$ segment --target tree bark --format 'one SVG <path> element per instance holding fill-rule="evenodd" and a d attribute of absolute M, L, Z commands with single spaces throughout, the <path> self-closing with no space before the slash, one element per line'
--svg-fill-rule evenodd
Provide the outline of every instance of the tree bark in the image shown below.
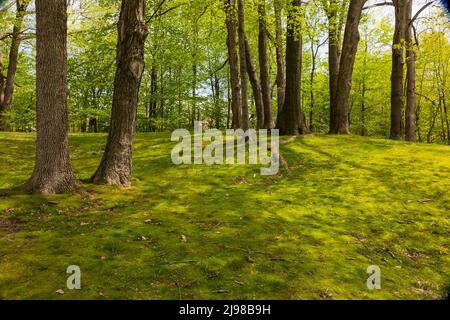
<path fill-rule="evenodd" d="M 145 13 L 145 0 L 123 0 L 118 26 L 118 36 L 115 79 L 111 120 L 107 142 L 101 163 L 92 179 L 94 183 L 115 185 L 127 187 L 131 185 L 132 169 L 132 155 L 138 99 L 139 88 L 144 68 L 144 45 L 148 32 L 144 21 Z"/>
<path fill-rule="evenodd" d="M 11 131 L 9 112 L 10 113 L 12 109 L 12 101 L 15 83 L 15 77 L 17 69 L 18 61 L 19 49 L 21 41 L 21 34 L 23 25 L 23 21 L 28 6 L 31 0 L 16 0 L 16 18 L 15 18 L 9 55 L 9 62 L 6 80 L 3 91 L 3 98 L 0 102 L 0 131 Z"/>
<path fill-rule="evenodd" d="M 255 68 L 251 59 L 251 55 L 249 46 L 247 40 L 245 40 L 245 49 L 247 70 L 251 85 L 252 85 L 253 95 L 255 103 L 257 119 L 257 128 L 260 129 L 266 128 L 265 125 L 265 120 L 264 105 L 262 91 L 262 87 Z"/>
<path fill-rule="evenodd" d="M 67 6 L 65 0 L 36 0 L 36 64 L 37 126 L 36 159 L 34 170 L 32 176 L 25 185 L 25 188 L 34 193 L 48 194 L 70 192 L 80 187 L 79 183 L 75 180 L 69 158 L 68 133 L 67 88 Z"/>
<path fill-rule="evenodd" d="M 416 97 L 415 93 L 416 79 L 416 69 L 415 71 L 416 54 L 414 50 L 414 43 L 412 33 L 412 26 L 408 26 L 406 31 L 405 40 L 406 44 L 407 84 L 407 97 L 405 117 L 405 140 L 413 142 L 416 141 Z M 409 0 L 406 7 L 406 23 L 410 22 L 412 18 L 412 6 L 413 0 Z"/>
<path fill-rule="evenodd" d="M 258 45 L 259 53 L 260 75 L 262 95 L 263 100 L 264 114 L 264 123 L 263 128 L 268 129 L 274 128 L 274 123 L 272 109 L 272 101 L 270 83 L 268 67 L 267 52 L 267 48 L 266 11 L 266 5 L 265 0 L 260 0 L 258 5 L 259 17 L 259 24 Z"/>
<path fill-rule="evenodd" d="M 354 64 L 360 38 L 359 31 L 358 30 L 363 8 L 367 0 L 351 0 L 349 6 L 346 24 L 345 28 L 343 46 L 340 61 L 337 92 L 336 95 L 336 117 L 337 121 L 336 125 L 333 129 L 332 133 L 339 134 L 349 134 L 349 97 L 352 84 L 352 79 Z"/>
<path fill-rule="evenodd" d="M 276 37 L 276 55 L 277 73 L 276 77 L 277 91 L 277 127 L 279 127 L 278 121 L 280 118 L 280 114 L 282 110 L 284 105 L 286 85 L 285 80 L 284 53 L 283 55 L 283 36 L 282 21 L 281 17 L 282 13 L 282 9 L 281 0 L 274 0 L 275 19 Z"/>
<path fill-rule="evenodd" d="M 403 83 L 404 79 L 404 72 L 403 59 L 405 38 L 406 26 L 406 21 L 405 17 L 406 9 L 406 0 L 392 0 L 395 8 L 395 27 L 392 50 L 392 62 L 391 85 L 391 122 L 390 139 L 401 140 L 403 136 L 402 132 L 403 130 L 403 124 L 402 117 L 404 101 L 403 95 L 404 93 Z"/>
<path fill-rule="evenodd" d="M 299 49 L 299 57 L 300 61 L 299 66 L 299 81 L 298 79 L 299 85 L 298 93 L 299 95 L 298 122 L 299 132 L 300 134 L 304 134 L 309 133 L 309 129 L 307 125 L 307 121 L 306 116 L 303 110 L 302 84 L 302 80 L 303 60 L 303 37 L 302 33 L 301 24 L 298 31 L 299 33 L 299 42 L 300 40 Z"/>
<path fill-rule="evenodd" d="M 245 47 L 245 16 L 244 5 L 243 0 L 238 0 L 238 31 L 239 53 L 240 67 L 241 89 L 241 104 L 242 116 L 241 129 L 247 131 L 250 127 L 249 121 L 248 100 L 247 70 L 246 58 Z"/>
<path fill-rule="evenodd" d="M 340 46 L 341 46 L 339 38 L 339 21 L 338 12 L 339 8 L 336 0 L 330 0 L 326 10 L 328 21 L 328 31 L 329 35 L 328 44 L 329 86 L 330 96 L 330 132 L 335 133 L 338 126 L 338 115 L 336 111 L 337 109 L 337 97 L 338 83 L 340 60 Z"/>
<path fill-rule="evenodd" d="M 286 41 L 286 92 L 284 105 L 280 113 L 279 113 L 278 126 L 281 135 L 299 135 L 299 121 L 300 73 L 300 65 L 301 61 L 300 52 L 300 39 L 297 31 L 296 20 L 296 15 L 301 4 L 301 0 L 291 0 L 290 7 L 288 14 L 288 19 Z"/>
<path fill-rule="evenodd" d="M 240 103 L 241 97 L 239 79 L 239 74 L 238 57 L 236 43 L 236 9 L 235 0 L 225 0 L 225 4 L 224 8 L 226 15 L 227 39 L 227 45 L 229 61 L 229 66 L 231 93 L 232 128 L 237 129 L 241 127 L 241 110 Z"/>

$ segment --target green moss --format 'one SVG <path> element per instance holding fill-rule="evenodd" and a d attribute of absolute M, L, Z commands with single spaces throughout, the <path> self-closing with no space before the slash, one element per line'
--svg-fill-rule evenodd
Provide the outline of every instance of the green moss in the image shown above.
<path fill-rule="evenodd" d="M 167 133 L 138 134 L 134 156 L 134 187 L 125 190 L 111 187 L 84 185 L 90 195 L 28 196 L 24 195 L 0 196 L 0 298 L 106 299 L 306 299 L 434 299 L 442 297 L 450 281 L 449 240 L 450 184 L 450 148 L 445 146 L 413 144 L 352 136 L 307 136 L 280 147 L 293 173 L 275 177 L 260 177 L 258 166 L 174 166 L 169 158 L 173 144 Z M 32 173 L 34 156 L 34 136 L 30 134 L 0 133 L 0 188 L 4 189 L 19 185 Z M 106 135 L 75 134 L 70 137 L 72 161 L 76 175 L 81 179 L 89 179 L 99 162 Z M 66 268 L 73 264 L 81 266 L 82 291 L 66 290 Z M 366 288 L 367 266 L 379 265 L 382 272 L 382 290 L 371 291 Z M 57 289 L 64 289 L 65 295 L 56 294 Z"/>

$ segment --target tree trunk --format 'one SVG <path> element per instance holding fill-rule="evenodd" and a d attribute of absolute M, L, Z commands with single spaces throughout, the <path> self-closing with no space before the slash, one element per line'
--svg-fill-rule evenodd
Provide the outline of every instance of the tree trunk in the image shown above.
<path fill-rule="evenodd" d="M 337 95 L 338 83 L 340 60 L 340 48 L 339 33 L 338 12 L 339 8 L 336 0 L 330 0 L 327 10 L 329 39 L 328 40 L 328 48 L 329 52 L 328 55 L 329 77 L 330 105 L 330 132 L 335 133 L 338 126 L 338 115 L 336 111 L 337 109 Z"/>
<path fill-rule="evenodd" d="M 336 117 L 337 121 L 336 126 L 332 132 L 336 134 L 349 134 L 349 97 L 352 84 L 352 78 L 355 58 L 360 38 L 359 31 L 358 30 L 363 8 L 367 0 L 351 0 L 349 6 L 346 24 L 345 28 L 343 45 L 340 62 L 337 93 L 336 96 Z"/>
<path fill-rule="evenodd" d="M 312 36 L 311 39 L 311 44 L 310 48 L 311 54 L 311 68 L 309 81 L 310 83 L 310 102 L 309 123 L 309 129 L 311 133 L 314 129 L 313 120 L 314 108 L 315 110 L 314 101 L 315 97 L 314 96 L 314 82 L 316 66 L 316 60 L 318 49 L 318 48 L 314 49 L 314 42 Z"/>
<path fill-rule="evenodd" d="M 416 139 L 416 96 L 415 94 L 416 72 L 415 68 L 416 54 L 414 50 L 414 43 L 412 33 L 412 26 L 407 26 L 405 38 L 406 45 L 407 73 L 407 103 L 405 117 L 405 140 L 414 142 Z M 406 23 L 409 23 L 411 21 L 412 15 L 413 0 L 409 0 L 406 7 Z"/>
<path fill-rule="evenodd" d="M 240 101 L 241 97 L 239 80 L 238 57 L 236 43 L 236 11 L 235 0 L 225 0 L 225 4 L 224 8 L 226 15 L 227 39 L 227 45 L 229 61 L 230 71 L 231 101 L 232 121 L 231 125 L 233 129 L 237 129 L 241 127 L 241 112 Z"/>
<path fill-rule="evenodd" d="M 299 57 L 300 61 L 299 66 L 299 87 L 298 91 L 299 97 L 298 120 L 298 124 L 299 132 L 300 134 L 304 134 L 309 133 L 309 129 L 307 125 L 307 121 L 305 113 L 303 112 L 303 108 L 302 83 L 303 58 L 303 39 L 301 25 L 297 27 L 300 29 L 298 30 L 299 34 Z"/>
<path fill-rule="evenodd" d="M 404 94 L 403 89 L 404 73 L 403 60 L 406 25 L 405 13 L 406 3 L 407 0 L 392 0 L 395 7 L 395 27 L 392 51 L 392 63 L 391 86 L 391 128 L 390 137 L 391 139 L 400 140 L 402 139 L 403 124 L 402 117 L 404 100 L 403 95 Z"/>
<path fill-rule="evenodd" d="M 272 101 L 270 83 L 268 67 L 267 52 L 267 46 L 266 42 L 267 38 L 266 21 L 266 17 L 265 0 L 261 0 L 258 6 L 259 16 L 259 26 L 258 45 L 259 53 L 260 75 L 262 95 L 263 100 L 264 114 L 264 123 L 263 128 L 268 129 L 274 128 L 274 124 L 272 110 Z"/>
<path fill-rule="evenodd" d="M 282 13 L 282 9 L 281 0 L 274 0 L 275 17 L 276 39 L 276 54 L 277 74 L 276 78 L 277 90 L 277 127 L 279 127 L 278 121 L 280 118 L 280 114 L 282 110 L 284 105 L 286 85 L 285 80 L 285 74 L 284 61 L 283 48 L 282 21 L 281 17 Z"/>
<path fill-rule="evenodd" d="M 75 180 L 69 158 L 68 133 L 67 88 L 67 6 L 65 0 L 36 0 L 36 64 L 37 126 L 36 159 L 34 170 L 32 176 L 25 185 L 25 188 L 34 193 L 48 194 L 70 192 L 80 187 L 79 183 Z"/>
<path fill-rule="evenodd" d="M 144 20 L 145 14 L 145 0 L 123 0 L 118 26 L 118 34 L 116 66 L 112 111 L 108 139 L 101 163 L 92 179 L 94 183 L 127 186 L 131 186 L 132 166 L 132 154 L 138 99 L 139 88 L 144 68 L 144 50 L 145 40 L 148 33 Z"/>
<path fill-rule="evenodd" d="M 4 78 L 5 80 L 3 73 L 3 55 L 1 51 L 0 52 L 0 107 L 3 103 L 4 93 Z"/>
<path fill-rule="evenodd" d="M 265 128 L 265 123 L 264 119 L 265 119 L 264 107 L 262 91 L 262 87 L 255 68 L 251 59 L 251 55 L 249 46 L 247 40 L 245 40 L 245 49 L 247 70 L 251 85 L 252 85 L 254 99 L 255 103 L 257 119 L 257 129 L 261 129 Z"/>
<path fill-rule="evenodd" d="M 278 126 L 281 135 L 299 135 L 299 109 L 300 105 L 299 101 L 300 93 L 300 65 L 301 61 L 300 52 L 300 39 L 297 30 L 296 16 L 301 3 L 301 0 L 291 0 L 290 7 L 288 14 L 288 18 L 286 42 L 286 92 L 284 105 L 279 115 Z"/>
<path fill-rule="evenodd" d="M 364 48 L 363 69 L 362 85 L 361 104 L 361 130 L 360 132 L 361 136 L 366 136 L 367 134 L 366 126 L 365 122 L 366 102 L 366 75 L 367 71 L 366 66 L 367 66 L 368 48 L 368 33 L 366 33 L 365 36 Z"/>
<path fill-rule="evenodd" d="M 247 71 L 246 57 L 245 48 L 245 18 L 244 5 L 243 0 L 238 0 L 238 31 L 239 53 L 240 67 L 241 89 L 241 102 L 242 118 L 241 129 L 246 131 L 250 128 L 249 122 L 248 99 Z"/>
<path fill-rule="evenodd" d="M 10 131 L 11 129 L 9 121 L 9 114 L 12 108 L 12 100 L 14 91 L 15 77 L 17 69 L 19 49 L 21 41 L 21 35 L 24 17 L 28 6 L 31 0 L 16 0 L 16 17 L 14 23 L 10 50 L 9 55 L 9 62 L 6 80 L 3 92 L 3 98 L 0 102 L 0 131 Z"/>

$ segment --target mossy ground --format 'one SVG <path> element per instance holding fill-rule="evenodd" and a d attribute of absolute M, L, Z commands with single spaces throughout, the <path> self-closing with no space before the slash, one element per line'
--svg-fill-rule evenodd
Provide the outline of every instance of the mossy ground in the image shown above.
<path fill-rule="evenodd" d="M 167 134 L 138 134 L 135 148 L 133 187 L 125 190 L 112 187 L 85 185 L 89 195 L 30 196 L 29 195 L 0 196 L 0 299 L 360 299 L 437 299 L 443 297 L 450 280 L 449 238 L 450 232 L 450 146 L 413 144 L 349 136 L 314 136 L 300 138 L 280 148 L 293 173 L 276 177 L 260 177 L 259 166 L 174 166 L 169 158 L 173 144 Z M 31 174 L 34 157 L 34 134 L 0 133 L 0 190 L 17 186 Z M 79 179 L 88 179 L 98 166 L 106 135 L 72 134 L 70 140 L 73 167 Z M 79 265 L 82 273 L 82 290 L 66 290 L 66 268 L 70 265 Z M 382 290 L 369 291 L 366 286 L 368 265 L 379 265 L 382 273 Z M 55 292 L 63 288 L 64 296 Z"/>

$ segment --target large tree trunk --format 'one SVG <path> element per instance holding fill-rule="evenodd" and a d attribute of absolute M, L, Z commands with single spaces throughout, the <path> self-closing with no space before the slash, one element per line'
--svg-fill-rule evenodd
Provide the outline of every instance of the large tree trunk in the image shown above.
<path fill-rule="evenodd" d="M 281 17 L 282 13 L 282 9 L 281 0 L 274 0 L 275 19 L 276 37 L 276 55 L 277 73 L 276 77 L 277 91 L 277 127 L 279 127 L 278 121 L 280 118 L 280 114 L 284 105 L 286 85 L 285 82 L 285 70 L 284 66 L 283 43 L 283 36 L 282 21 Z"/>
<path fill-rule="evenodd" d="M 231 100 L 232 122 L 232 128 L 236 129 L 240 128 L 241 124 L 241 112 L 240 101 L 241 97 L 239 80 L 239 76 L 238 57 L 236 45 L 236 11 L 235 0 L 225 0 L 225 4 L 224 8 L 226 15 L 227 39 L 227 44 L 228 54 L 229 60 L 230 72 Z"/>
<path fill-rule="evenodd" d="M 262 93 L 264 112 L 264 123 L 263 128 L 268 129 L 274 128 L 274 124 L 272 110 L 272 101 L 270 83 L 268 67 L 267 52 L 267 48 L 266 39 L 267 41 L 266 19 L 265 0 L 261 0 L 258 6 L 259 16 L 259 26 L 258 45 L 259 53 L 260 75 Z"/>
<path fill-rule="evenodd" d="M 412 26 L 407 26 L 405 38 L 406 46 L 407 81 L 407 100 L 405 118 L 405 140 L 414 142 L 416 139 L 416 105 L 415 84 L 416 72 L 415 67 L 416 55 L 414 49 L 414 43 L 412 33 Z M 409 0 L 406 7 L 406 24 L 410 22 L 412 18 L 412 6 L 413 0 Z"/>
<path fill-rule="evenodd" d="M 36 70 L 37 102 L 37 126 L 36 159 L 34 170 L 32 176 L 25 186 L 30 192 L 48 194 L 70 192 L 81 186 L 75 181 L 69 158 L 68 133 L 67 88 L 67 10 L 66 0 L 36 0 Z"/>
<path fill-rule="evenodd" d="M 92 179 L 94 183 L 127 186 L 131 186 L 132 166 L 132 155 L 138 99 L 139 88 L 144 68 L 144 46 L 146 37 L 148 33 L 144 20 L 145 14 L 145 0 L 123 0 L 118 26 L 118 41 L 117 46 L 116 69 L 112 110 L 108 139 L 101 163 Z"/>
<path fill-rule="evenodd" d="M 340 61 L 338 84 L 336 96 L 336 114 L 337 122 L 332 133 L 341 134 L 349 134 L 349 97 L 352 83 L 352 79 L 354 64 L 360 38 L 359 31 L 358 30 L 362 12 L 366 0 L 351 0 L 350 2 L 345 29 L 343 45 Z"/>
<path fill-rule="evenodd" d="M 249 122 L 248 99 L 247 71 L 246 57 L 245 50 L 245 18 L 244 5 L 243 0 L 238 0 L 238 29 L 239 51 L 240 68 L 241 88 L 241 100 L 242 118 L 241 127 L 244 131 L 248 130 L 250 126 Z"/>
<path fill-rule="evenodd" d="M 300 65 L 301 61 L 300 52 L 300 48 L 301 44 L 298 29 L 296 16 L 301 3 L 301 0 L 291 0 L 288 16 L 287 32 L 286 39 L 286 92 L 284 105 L 280 113 L 279 113 L 278 126 L 281 135 L 299 135 L 299 109 L 300 105 L 299 101 L 300 93 Z"/>
<path fill-rule="evenodd" d="M 392 50 L 392 63 L 391 86 L 391 126 L 390 139 L 401 140 L 403 136 L 402 132 L 403 130 L 403 124 L 402 117 L 404 101 L 403 94 L 404 69 L 403 64 L 404 45 L 406 28 L 406 21 L 405 17 L 406 9 L 406 0 L 393 0 L 395 8 L 395 27 Z"/>
<path fill-rule="evenodd" d="M 257 129 L 261 129 L 265 128 L 265 123 L 264 119 L 265 119 L 263 98 L 262 91 L 262 87 L 255 68 L 251 59 L 251 54 L 248 42 L 249 41 L 245 40 L 245 49 L 247 69 L 248 74 L 252 87 L 255 104 L 257 119 Z"/>
<path fill-rule="evenodd" d="M 338 83 L 340 60 L 340 41 L 339 32 L 340 34 L 339 18 L 339 13 L 338 15 L 339 8 L 336 0 L 330 0 L 329 3 L 328 8 L 326 8 L 328 20 L 328 32 L 329 36 L 328 43 L 328 56 L 329 78 L 330 104 L 330 131 L 331 133 L 335 132 L 339 121 L 337 111 L 337 95 Z"/>
<path fill-rule="evenodd" d="M 6 80 L 3 92 L 3 98 L 0 102 L 0 131 L 10 131 L 11 129 L 9 121 L 9 114 L 12 108 L 12 100 L 14 91 L 15 77 L 17 69 L 19 49 L 22 38 L 21 33 L 22 33 L 23 21 L 28 6 L 31 0 L 16 0 L 16 17 L 14 23 L 10 50 L 9 55 L 9 62 Z"/>

